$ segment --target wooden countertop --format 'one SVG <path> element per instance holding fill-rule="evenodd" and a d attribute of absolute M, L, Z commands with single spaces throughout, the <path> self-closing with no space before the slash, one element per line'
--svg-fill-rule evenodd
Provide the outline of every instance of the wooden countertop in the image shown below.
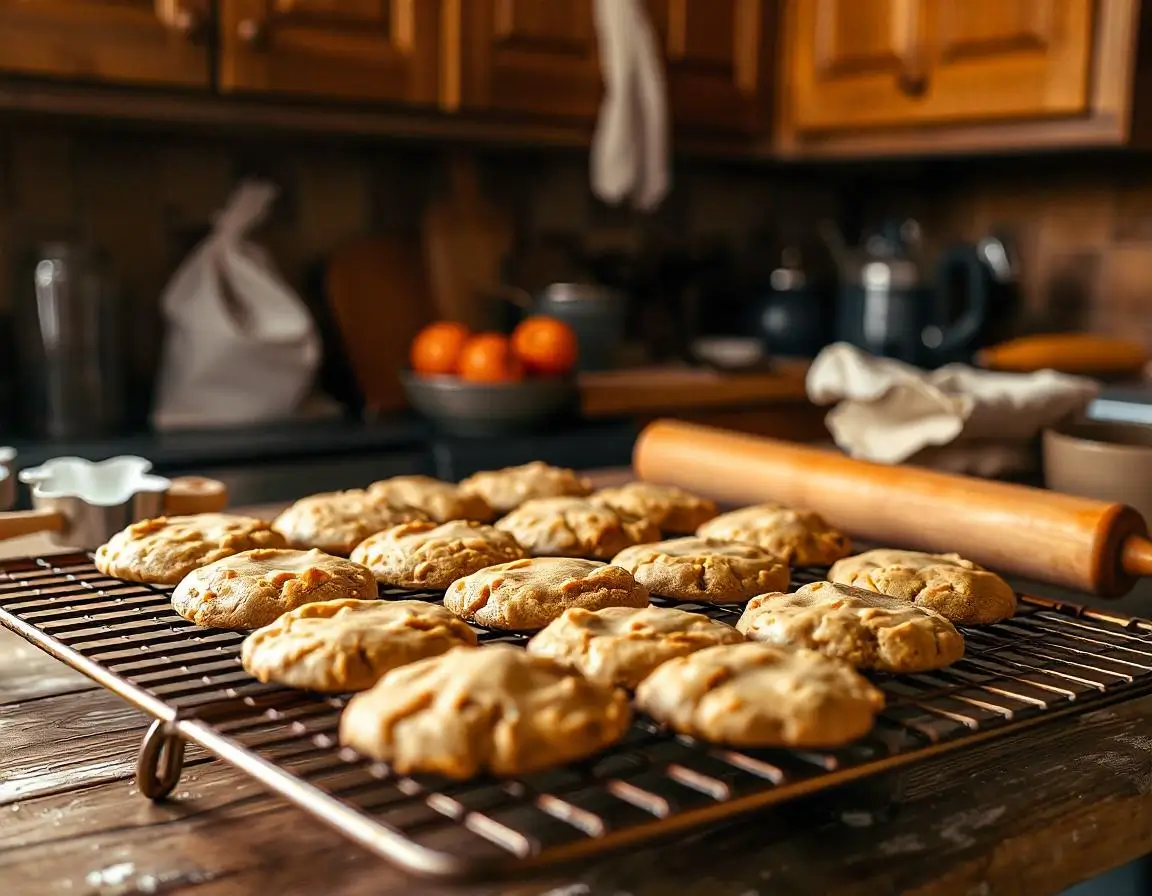
<path fill-rule="evenodd" d="M 730 409 L 807 401 L 805 386 L 806 364 L 781 362 L 764 371 L 728 373 L 705 368 L 679 367 L 651 367 L 580 374 L 579 381 L 583 414 L 590 417 L 659 414 L 676 411 L 719 408 Z"/>
<path fill-rule="evenodd" d="M 1152 697 L 1139 698 L 1069 720 L 1061 720 L 682 838 L 673 845 L 654 845 L 509 882 L 477 886 L 436 886 L 414 881 L 262 789 L 245 775 L 191 747 L 173 800 L 155 805 L 138 794 L 133 782 L 135 755 L 148 719 L 118 698 L 5 630 L 0 630 L 0 875 L 4 893 L 116 896 L 156 892 L 212 896 L 266 892 L 335 896 L 405 894 L 491 896 L 660 896 L 672 892 L 697 896 L 747 896 L 772 893 L 902 894 L 1049 894 L 1152 851 Z M 50 551 L 45 538 L 31 536 L 0 545 L 2 558 Z M 265 517 L 277 508 L 252 508 Z"/>

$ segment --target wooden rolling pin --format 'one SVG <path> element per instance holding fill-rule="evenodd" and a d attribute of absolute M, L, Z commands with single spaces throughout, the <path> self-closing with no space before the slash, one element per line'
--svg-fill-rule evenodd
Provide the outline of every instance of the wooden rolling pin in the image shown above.
<path fill-rule="evenodd" d="M 954 552 L 997 571 L 1111 597 L 1125 595 L 1140 577 L 1152 575 L 1152 547 L 1143 518 L 1131 507 L 1022 486 L 904 466 L 890 466 L 853 459 L 835 452 L 671 420 L 657 420 L 643 430 L 634 448 L 633 465 L 640 479 L 675 485 L 726 503 L 742 505 L 770 501 L 811 509 L 847 533 L 882 545 L 935 552 Z"/>

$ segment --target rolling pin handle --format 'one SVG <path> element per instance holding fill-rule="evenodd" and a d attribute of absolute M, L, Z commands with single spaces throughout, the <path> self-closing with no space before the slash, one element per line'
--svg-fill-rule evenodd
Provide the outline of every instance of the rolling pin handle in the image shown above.
<path fill-rule="evenodd" d="M 1127 574 L 1136 578 L 1152 576 L 1152 540 L 1139 535 L 1132 535 L 1125 540 L 1122 551 L 1122 567 Z"/>
<path fill-rule="evenodd" d="M 229 497 L 227 487 L 220 481 L 203 477 L 188 476 L 173 479 L 165 496 L 164 509 L 165 516 L 180 516 L 223 511 L 227 505 Z"/>
<path fill-rule="evenodd" d="M 56 511 L 50 510 L 31 510 L 29 511 L 13 511 L 0 513 L 0 541 L 42 532 L 62 532 L 66 526 L 66 521 L 63 515 Z"/>

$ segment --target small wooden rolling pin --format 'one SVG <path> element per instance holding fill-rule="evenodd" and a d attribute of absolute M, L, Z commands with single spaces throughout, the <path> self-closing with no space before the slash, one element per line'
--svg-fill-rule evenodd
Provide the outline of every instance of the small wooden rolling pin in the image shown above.
<path fill-rule="evenodd" d="M 675 485 L 729 504 L 747 504 L 770 501 L 811 509 L 848 533 L 883 545 L 936 552 L 954 552 L 997 571 L 1111 597 L 1127 594 L 1139 577 L 1152 575 L 1152 547 L 1143 518 L 1131 507 L 1022 486 L 904 466 L 889 466 L 853 459 L 835 452 L 671 420 L 657 420 L 643 430 L 634 448 L 633 465 L 640 479 Z"/>

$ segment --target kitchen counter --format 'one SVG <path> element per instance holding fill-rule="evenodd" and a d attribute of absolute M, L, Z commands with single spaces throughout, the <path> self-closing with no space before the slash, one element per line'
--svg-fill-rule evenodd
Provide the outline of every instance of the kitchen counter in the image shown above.
<path fill-rule="evenodd" d="M 787 404 L 807 404 L 805 377 L 808 364 L 795 362 L 778 362 L 768 369 L 745 372 L 727 372 L 695 367 L 654 367 L 583 373 L 579 378 L 583 414 L 589 417 L 647 415 L 721 408 L 743 408 Z"/>
<path fill-rule="evenodd" d="M 746 896 L 771 893 L 904 894 L 1052 893 L 1152 850 L 1152 746 L 1152 696 L 1137 698 L 1081 716 L 1047 724 L 686 836 L 673 844 L 651 845 L 502 883 L 455 887 L 416 882 L 265 791 L 245 775 L 191 747 L 173 800 L 155 805 L 139 795 L 132 781 L 136 752 L 148 720 L 126 703 L 8 632 L 0 630 L 0 879 L 5 893 L 48 894 L 186 893 L 196 896 L 273 892 L 334 896 L 406 894 L 489 896 L 660 896 L 672 892 L 694 896 Z M 48 544 L 37 535 L 0 545 L 3 557 L 45 552 Z M 250 510 L 268 517 L 275 506 Z M 599 483 L 623 478 L 619 471 Z"/>

